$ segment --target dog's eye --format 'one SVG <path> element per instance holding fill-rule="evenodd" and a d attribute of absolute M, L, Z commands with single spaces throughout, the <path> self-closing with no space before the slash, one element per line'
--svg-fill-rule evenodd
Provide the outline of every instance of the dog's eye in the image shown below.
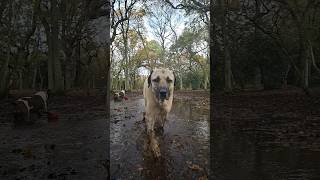
<path fill-rule="evenodd" d="M 152 80 L 154 82 L 159 82 L 160 80 L 160 78 L 158 76 L 157 78 Z"/>
<path fill-rule="evenodd" d="M 172 80 L 169 78 L 167 78 L 167 82 L 170 83 L 172 83 Z"/>

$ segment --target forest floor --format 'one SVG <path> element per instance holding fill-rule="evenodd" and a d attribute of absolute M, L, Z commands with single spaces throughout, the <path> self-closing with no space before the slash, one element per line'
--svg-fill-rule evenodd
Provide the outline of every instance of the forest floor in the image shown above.
<path fill-rule="evenodd" d="M 19 180 L 17 179 L 25 180 L 65 179 L 72 180 L 89 180 L 106 179 L 107 175 L 107 154 L 106 150 L 107 146 L 107 124 L 105 107 L 105 100 L 103 96 L 90 96 L 74 93 L 68 96 L 57 96 L 49 98 L 49 111 L 58 114 L 58 121 L 49 123 L 46 116 L 37 119 L 35 123 L 31 125 L 13 125 L 12 107 L 10 103 L 15 98 L 0 101 L 0 136 L 1 142 L 0 155 L 0 180 Z M 15 97 L 30 95 L 30 91 L 23 93 L 14 93 Z"/>
<path fill-rule="evenodd" d="M 212 129 L 213 137 L 213 172 L 210 176 L 220 179 L 320 179 L 320 90 L 313 90 L 310 98 L 298 90 L 294 89 L 282 90 L 241 92 L 228 95 L 217 92 L 213 100 L 214 121 L 217 127 Z M 105 104 L 103 96 L 72 94 L 74 95 L 52 97 L 49 102 L 50 111 L 59 114 L 58 122 L 48 122 L 45 116 L 32 125 L 13 126 L 12 121 L 10 101 L 14 98 L 0 101 L 0 136 L 1 140 L 0 157 L 0 179 L 105 179 L 108 166 L 106 160 L 107 137 Z M 142 119 L 142 114 L 144 110 L 142 92 L 128 93 L 129 100 L 120 102 L 111 102 L 110 141 L 111 175 L 112 179 L 161 179 L 165 176 L 169 179 L 176 179 L 181 176 L 185 179 L 203 179 L 208 175 L 209 163 L 209 91 L 176 91 L 173 109 L 168 118 L 163 139 L 163 150 L 164 160 L 156 164 L 146 147 L 146 136 Z"/>
<path fill-rule="evenodd" d="M 301 90 L 293 89 L 288 89 L 284 90 L 279 90 L 242 92 L 231 95 L 225 95 L 221 93 L 216 93 L 213 104 L 214 118 L 213 139 L 213 170 L 212 177 L 223 180 L 228 179 L 245 179 L 249 180 L 260 179 L 270 179 L 274 180 L 289 179 L 320 179 L 320 89 L 313 89 L 311 92 L 312 96 L 306 96 Z"/>

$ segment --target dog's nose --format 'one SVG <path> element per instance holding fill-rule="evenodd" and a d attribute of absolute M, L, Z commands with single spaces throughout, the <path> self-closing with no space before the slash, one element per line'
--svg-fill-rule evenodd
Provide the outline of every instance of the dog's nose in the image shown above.
<path fill-rule="evenodd" d="M 160 96 L 160 99 L 165 99 L 167 95 L 167 91 L 164 87 L 162 90 L 161 88 L 159 92 Z"/>

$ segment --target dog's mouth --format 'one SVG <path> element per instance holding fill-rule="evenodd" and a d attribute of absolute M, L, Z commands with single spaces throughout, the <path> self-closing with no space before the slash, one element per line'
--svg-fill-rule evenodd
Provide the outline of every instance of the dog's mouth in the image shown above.
<path fill-rule="evenodd" d="M 159 90 L 158 97 L 158 98 L 160 102 L 161 103 L 165 102 L 164 101 L 169 99 L 169 92 L 167 88 L 162 88 Z"/>
<path fill-rule="evenodd" d="M 166 95 L 165 97 L 160 95 L 159 98 L 160 102 L 164 102 L 166 99 L 167 101 L 167 99 Z"/>

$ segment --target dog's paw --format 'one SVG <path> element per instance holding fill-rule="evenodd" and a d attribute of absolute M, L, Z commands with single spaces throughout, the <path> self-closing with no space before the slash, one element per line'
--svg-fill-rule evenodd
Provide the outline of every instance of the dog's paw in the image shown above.
<path fill-rule="evenodd" d="M 158 142 L 157 142 L 154 140 L 151 141 L 151 146 L 153 153 L 154 157 L 157 159 L 159 159 L 161 156 L 160 148 Z"/>
<path fill-rule="evenodd" d="M 161 155 L 160 148 L 154 148 L 153 151 L 154 156 L 156 159 L 160 159 L 161 157 Z"/>

